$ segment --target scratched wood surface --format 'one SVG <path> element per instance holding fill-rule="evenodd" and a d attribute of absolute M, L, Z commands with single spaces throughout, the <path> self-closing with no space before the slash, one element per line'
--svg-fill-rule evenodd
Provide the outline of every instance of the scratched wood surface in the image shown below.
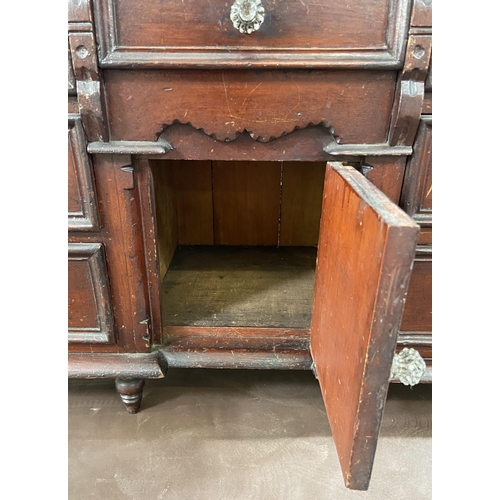
<path fill-rule="evenodd" d="M 418 226 L 353 168 L 331 163 L 326 171 L 311 328 L 311 350 L 346 484 L 349 488 L 366 490 L 368 486 L 386 394 L 393 355 L 418 232 Z"/>
<path fill-rule="evenodd" d="M 249 247 L 179 247 L 162 284 L 163 326 L 201 326 L 309 328 L 311 314 L 316 248 L 292 247 L 285 248 Z"/>
<path fill-rule="evenodd" d="M 255 140 L 267 142 L 298 129 L 321 123 L 328 128 L 333 127 L 335 135 L 344 143 L 360 144 L 381 143 L 386 141 L 395 89 L 396 71 L 367 71 L 341 70 L 337 71 L 279 70 L 244 70 L 143 70 L 105 70 L 104 75 L 111 136 L 113 140 L 136 140 L 155 141 L 160 132 L 177 121 L 184 124 L 188 123 L 221 141 L 233 140 L 246 129 Z"/>

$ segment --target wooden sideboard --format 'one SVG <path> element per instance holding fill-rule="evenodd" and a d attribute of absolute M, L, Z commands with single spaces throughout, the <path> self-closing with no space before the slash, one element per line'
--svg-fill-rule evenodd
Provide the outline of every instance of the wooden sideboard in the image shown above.
<path fill-rule="evenodd" d="M 431 0 L 338 0 L 317 5 L 297 0 L 176 1 L 168 0 L 68 0 L 68 177 L 69 377 L 111 377 L 129 412 L 138 412 L 145 379 L 165 377 L 168 367 L 283 369 L 313 370 L 319 381 L 347 487 L 367 490 L 389 382 L 431 382 L 432 353 L 431 326 L 432 195 L 431 166 L 432 98 L 431 53 Z"/>

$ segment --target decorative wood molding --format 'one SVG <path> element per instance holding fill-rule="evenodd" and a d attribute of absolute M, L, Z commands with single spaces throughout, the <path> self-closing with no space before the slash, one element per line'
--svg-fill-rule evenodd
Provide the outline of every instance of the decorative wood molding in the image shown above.
<path fill-rule="evenodd" d="M 408 41 L 405 62 L 399 77 L 396 92 L 396 98 L 393 109 L 388 141 L 391 146 L 412 145 L 416 134 L 423 105 L 425 90 L 425 82 L 431 58 L 431 43 L 432 37 L 428 35 L 410 35 Z"/>
<path fill-rule="evenodd" d="M 218 70 L 106 71 L 107 107 L 110 118 L 110 133 L 113 140 L 128 141 L 155 141 L 168 127 L 178 124 L 187 124 L 220 141 L 230 142 L 246 131 L 257 142 L 269 142 L 295 131 L 309 127 L 322 126 L 330 130 L 333 139 L 333 127 L 340 142 L 350 144 L 377 144 L 386 142 L 394 96 L 396 74 L 392 71 L 365 72 L 348 70 L 311 72 L 307 70 Z"/>
<path fill-rule="evenodd" d="M 74 353 L 70 353 L 68 357 L 68 378 L 115 378 L 119 377 L 126 378 L 139 378 L 152 379 L 163 378 L 167 370 L 167 365 L 164 357 L 157 352 L 143 354 L 131 354 L 127 353 L 113 354 L 98 354 L 92 353 L 86 354 Z"/>
<path fill-rule="evenodd" d="M 278 0 L 265 0 L 266 17 L 260 29 L 249 37 L 243 37 L 236 32 L 230 18 L 230 9 L 226 0 L 213 0 L 201 11 L 198 2 L 190 1 L 179 3 L 151 0 L 137 12 L 137 5 L 115 0 L 94 0 L 97 13 L 97 34 L 99 41 L 99 59 L 102 67 L 129 68 L 264 68 L 297 68 L 301 67 L 318 68 L 395 69 L 402 65 L 406 29 L 409 23 L 411 0 L 390 0 L 373 11 L 369 2 L 354 9 L 349 3 L 332 4 L 325 10 L 323 5 L 307 4 L 300 0 L 289 0 L 285 3 Z M 192 34 L 190 19 L 196 19 L 199 34 Z M 139 16 L 146 29 L 138 30 L 136 20 Z M 349 23 L 343 19 L 346 9 L 350 14 Z M 190 39 L 183 38 L 182 33 L 191 33 Z M 156 17 L 147 17 L 154 12 Z M 366 15 L 369 10 L 372 17 Z"/>
<path fill-rule="evenodd" d="M 432 227 L 432 116 L 424 116 L 421 118 L 414 146 L 414 155 L 408 159 L 403 185 L 400 205 L 414 220 L 424 227 Z"/>
<path fill-rule="evenodd" d="M 72 66 L 76 81 L 76 90 L 78 98 L 78 103 L 83 125 L 87 138 L 91 141 L 108 141 L 108 136 L 106 110 L 104 96 L 100 79 L 100 74 L 98 66 L 96 45 L 93 31 L 77 32 L 70 31 L 68 35 L 71 57 Z"/>
<path fill-rule="evenodd" d="M 104 247 L 103 243 L 68 243 L 69 283 L 69 314 L 68 339 L 70 343 L 93 343 L 108 344 L 114 342 L 114 320 L 112 312 Z M 84 327 L 77 326 L 80 322 L 87 323 Z"/>
<path fill-rule="evenodd" d="M 173 149 L 171 145 L 167 142 L 160 140 L 156 142 L 138 141 L 121 141 L 99 142 L 92 142 L 87 145 L 87 152 L 91 154 L 123 154 L 132 155 L 143 154 L 152 155 L 165 154 Z"/>
<path fill-rule="evenodd" d="M 91 161 L 87 154 L 85 147 L 85 138 L 80 117 L 79 115 L 68 115 L 68 180 L 69 184 L 68 191 L 69 198 L 68 219 L 68 229 L 72 231 L 95 231 L 99 230 L 99 221 L 97 208 L 96 204 L 94 182 Z"/>

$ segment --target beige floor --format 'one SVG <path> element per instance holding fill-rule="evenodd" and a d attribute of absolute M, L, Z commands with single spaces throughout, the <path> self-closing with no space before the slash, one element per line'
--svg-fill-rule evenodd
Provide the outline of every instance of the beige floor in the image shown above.
<path fill-rule="evenodd" d="M 294 371 L 190 370 L 171 369 L 165 379 L 146 381 L 141 413 L 128 415 L 114 389 L 113 380 L 69 380 L 69 499 L 74 500 L 86 499 L 191 500 L 321 500 L 325 499 L 408 500 L 431 499 L 431 385 L 419 385 L 412 389 L 398 385 L 391 386 L 385 412 L 369 492 L 350 491 L 345 488 L 318 385 L 311 372 Z"/>

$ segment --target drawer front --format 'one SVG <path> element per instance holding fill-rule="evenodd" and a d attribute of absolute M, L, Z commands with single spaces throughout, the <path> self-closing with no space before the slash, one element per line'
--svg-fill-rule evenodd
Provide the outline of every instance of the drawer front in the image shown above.
<path fill-rule="evenodd" d="M 109 344 L 114 342 L 114 325 L 110 297 L 107 270 L 103 243 L 70 243 L 68 247 L 68 339 L 70 343 L 88 343 Z"/>
<path fill-rule="evenodd" d="M 86 150 L 86 145 L 84 133 L 81 121 L 79 117 L 70 115 L 68 122 L 68 226 L 70 230 L 77 231 L 94 231 L 99 229 L 98 217 L 95 199 L 95 192 L 92 172 L 90 160 Z"/>
<path fill-rule="evenodd" d="M 400 64 L 411 7 L 411 0 L 337 0 L 330 2 L 306 2 L 302 0 L 143 0 L 139 2 L 132 0 L 95 0 L 96 18 L 101 20 L 98 27 L 101 65 L 106 66 L 185 66 L 192 67 L 213 66 L 246 67 L 250 66 L 295 67 L 305 64 L 317 67 L 357 66 L 361 68 L 374 67 L 396 67 Z M 249 24 L 243 21 L 252 19 Z"/>

